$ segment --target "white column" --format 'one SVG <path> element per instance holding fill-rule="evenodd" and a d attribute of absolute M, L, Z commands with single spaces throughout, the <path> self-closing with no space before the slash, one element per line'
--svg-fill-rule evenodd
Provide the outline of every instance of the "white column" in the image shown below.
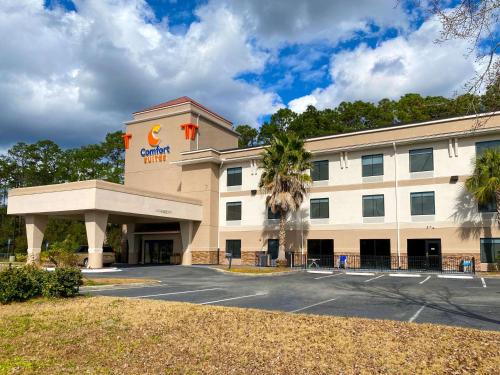
<path fill-rule="evenodd" d="M 187 221 L 185 222 L 180 222 L 181 237 L 183 250 L 182 257 L 182 265 L 192 265 L 192 259 L 191 246 L 193 227 L 193 221 Z"/>
<path fill-rule="evenodd" d="M 39 263 L 40 259 L 41 247 L 48 218 L 47 216 L 35 215 L 27 215 L 25 218 L 28 249 L 27 250 L 27 263 Z"/>
<path fill-rule="evenodd" d="M 88 261 L 88 268 L 103 268 L 103 244 L 105 236 L 108 217 L 107 213 L 94 211 L 85 213 L 85 222 L 88 244 L 88 250 L 89 256 Z"/>
<path fill-rule="evenodd" d="M 127 228 L 127 232 L 128 252 L 128 264 L 138 264 L 138 248 L 136 245 L 136 241 L 134 233 L 135 231 L 135 225 L 134 223 L 126 224 Z"/>

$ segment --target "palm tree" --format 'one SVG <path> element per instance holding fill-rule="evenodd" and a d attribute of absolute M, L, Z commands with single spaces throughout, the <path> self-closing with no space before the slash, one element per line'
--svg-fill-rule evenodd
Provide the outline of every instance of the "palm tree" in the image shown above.
<path fill-rule="evenodd" d="M 282 132 L 273 136 L 271 143 L 263 152 L 261 166 L 263 170 L 258 187 L 267 195 L 266 200 L 266 207 L 269 207 L 274 214 L 279 213 L 280 217 L 279 222 L 279 247 L 278 260 L 285 260 L 286 226 L 287 216 L 289 212 L 295 212 L 300 206 L 304 199 L 311 181 L 311 176 L 305 172 L 311 167 L 310 159 L 312 155 L 304 149 L 304 141 L 295 135 Z"/>
<path fill-rule="evenodd" d="M 500 225 L 500 150 L 496 149 L 494 150 L 490 149 L 485 151 L 482 155 L 477 158 L 474 163 L 474 170 L 472 175 L 467 179 L 465 184 L 470 193 L 475 197 L 478 202 L 482 204 L 490 202 L 494 199 L 496 200 L 497 221 Z"/>

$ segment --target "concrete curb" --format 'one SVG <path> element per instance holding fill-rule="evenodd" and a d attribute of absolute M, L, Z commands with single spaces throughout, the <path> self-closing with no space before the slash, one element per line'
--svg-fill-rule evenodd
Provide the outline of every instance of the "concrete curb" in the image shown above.
<path fill-rule="evenodd" d="M 248 273 L 234 272 L 223 269 L 212 267 L 206 267 L 211 269 L 222 273 L 240 276 L 248 276 L 261 277 L 266 276 L 264 277 L 273 276 L 280 276 L 293 273 L 297 271 L 286 271 L 280 272 L 264 273 L 256 274 L 252 273 Z"/>

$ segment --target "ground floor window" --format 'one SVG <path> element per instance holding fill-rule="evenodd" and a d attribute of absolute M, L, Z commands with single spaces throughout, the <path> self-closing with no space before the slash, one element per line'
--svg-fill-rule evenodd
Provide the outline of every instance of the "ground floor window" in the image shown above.
<path fill-rule="evenodd" d="M 500 238 L 480 238 L 480 259 L 482 263 L 495 263 L 500 255 Z"/>
<path fill-rule="evenodd" d="M 232 258 L 240 259 L 241 257 L 241 240 L 226 240 L 226 253 L 228 253 L 232 254 Z"/>
<path fill-rule="evenodd" d="M 408 269 L 435 270 L 441 270 L 442 266 L 441 247 L 441 239 L 407 239 Z"/>
<path fill-rule="evenodd" d="M 144 240 L 144 253 L 143 264 L 170 264 L 170 260 L 173 253 L 173 240 Z"/>
<path fill-rule="evenodd" d="M 360 239 L 360 264 L 362 268 L 391 268 L 391 264 L 390 239 Z"/>
<path fill-rule="evenodd" d="M 307 242 L 307 255 L 308 259 L 315 259 L 317 264 L 323 267 L 332 267 L 334 262 L 334 239 L 309 239 Z"/>
<path fill-rule="evenodd" d="M 271 255 L 271 259 L 273 259 L 274 260 L 278 258 L 279 248 L 279 240 L 277 239 L 268 239 L 268 254 Z"/>

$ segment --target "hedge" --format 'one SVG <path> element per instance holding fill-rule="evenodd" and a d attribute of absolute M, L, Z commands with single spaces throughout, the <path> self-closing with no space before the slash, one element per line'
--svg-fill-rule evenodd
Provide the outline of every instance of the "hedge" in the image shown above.
<path fill-rule="evenodd" d="M 19 302 L 42 296 L 47 297 L 72 297 L 78 294 L 79 287 L 82 283 L 82 278 L 81 271 L 76 267 L 57 268 L 52 272 L 31 266 L 9 268 L 0 272 L 0 303 L 5 304 L 15 301 Z"/>

